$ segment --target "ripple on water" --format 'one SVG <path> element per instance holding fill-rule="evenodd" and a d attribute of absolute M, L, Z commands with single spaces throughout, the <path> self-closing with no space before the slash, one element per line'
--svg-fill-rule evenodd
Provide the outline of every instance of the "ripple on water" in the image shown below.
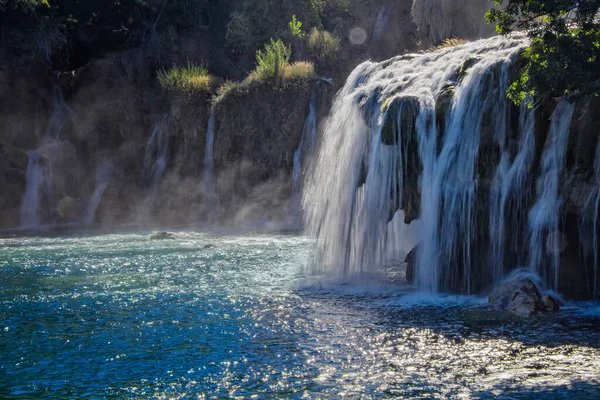
<path fill-rule="evenodd" d="M 153 241 L 140 234 L 63 238 L 0 239 L 0 397 L 164 397 L 168 398 L 211 397 L 372 397 L 557 398 L 600 398 L 600 315 L 596 304 L 575 304 L 556 315 L 525 319 L 487 311 L 481 298 L 453 296 L 433 297 L 413 294 L 405 288 L 376 280 L 353 282 L 308 284 L 303 272 L 312 242 L 302 237 L 266 235 L 222 236 L 189 232 L 177 234 L 175 240 Z"/>

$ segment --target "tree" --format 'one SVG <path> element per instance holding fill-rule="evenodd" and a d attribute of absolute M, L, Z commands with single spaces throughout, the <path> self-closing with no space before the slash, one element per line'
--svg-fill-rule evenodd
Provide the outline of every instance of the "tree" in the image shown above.
<path fill-rule="evenodd" d="M 520 104 L 529 94 L 539 97 L 548 97 L 576 99 L 591 94 L 600 95 L 600 22 L 597 16 L 600 8 L 600 0 L 493 0 L 496 6 L 504 5 L 504 7 L 491 9 L 486 16 L 486 20 L 491 23 L 497 23 L 497 31 L 501 34 L 508 34 L 516 30 L 524 30 L 531 39 L 531 43 L 524 53 L 525 62 L 516 81 L 511 84 L 508 97 Z"/>

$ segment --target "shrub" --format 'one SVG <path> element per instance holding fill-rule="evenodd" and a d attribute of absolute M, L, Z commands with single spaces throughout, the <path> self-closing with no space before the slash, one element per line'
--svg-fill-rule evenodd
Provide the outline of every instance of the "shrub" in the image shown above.
<path fill-rule="evenodd" d="M 301 22 L 296 19 L 296 15 L 292 15 L 292 19 L 288 24 L 290 32 L 293 37 L 302 38 L 306 37 L 306 33 L 302 30 L 302 22 Z"/>
<path fill-rule="evenodd" d="M 254 72 L 255 78 L 260 80 L 277 79 L 283 76 L 284 69 L 291 57 L 291 47 L 285 44 L 279 39 L 275 40 L 271 39 L 270 43 L 265 46 L 264 50 L 258 50 L 256 53 L 257 66 Z"/>
<path fill-rule="evenodd" d="M 321 61 L 331 64 L 337 60 L 340 52 L 340 39 L 334 35 L 326 31 L 320 31 L 313 27 L 308 40 L 308 47 L 311 54 Z"/>
<path fill-rule="evenodd" d="M 173 93 L 190 97 L 199 94 L 211 92 L 215 82 L 214 78 L 208 74 L 208 70 L 203 66 L 198 66 L 188 62 L 186 66 L 177 66 L 173 67 L 168 70 L 163 69 L 158 71 L 157 75 L 159 83 L 163 90 Z"/>

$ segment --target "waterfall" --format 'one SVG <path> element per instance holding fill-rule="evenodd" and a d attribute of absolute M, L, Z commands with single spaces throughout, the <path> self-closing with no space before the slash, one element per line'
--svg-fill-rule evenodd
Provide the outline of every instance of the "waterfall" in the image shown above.
<path fill-rule="evenodd" d="M 169 149 L 169 141 L 171 125 L 171 120 L 169 114 L 162 114 L 155 118 L 153 123 L 152 132 L 147 144 L 144 162 L 143 175 L 149 178 L 153 188 L 155 188 L 166 169 L 167 165 Z"/>
<path fill-rule="evenodd" d="M 523 36 L 497 37 L 423 54 L 407 54 L 380 63 L 366 62 L 356 68 L 336 97 L 331 115 L 326 122 L 323 140 L 309 177 L 303 199 L 307 232 L 316 238 L 318 254 L 314 267 L 315 274 L 347 275 L 378 272 L 385 263 L 390 246 L 403 246 L 407 238 L 390 235 L 390 221 L 397 219 L 396 214 L 404 210 L 406 222 L 420 217 L 421 232 L 416 279 L 420 289 L 434 292 L 451 289 L 471 293 L 473 260 L 481 228 L 477 224 L 476 201 L 484 190 L 499 192 L 501 204 L 525 179 L 524 169 L 531 159 L 533 119 L 523 110 L 520 141 L 527 145 L 511 164 L 507 153 L 496 171 L 496 163 L 486 161 L 487 154 L 480 154 L 480 147 L 494 145 L 501 155 L 507 152 L 507 125 L 509 101 L 504 95 L 509 82 L 509 67 L 527 43 Z M 489 170 L 491 185 L 481 180 L 480 175 Z M 504 224 L 504 217 L 496 216 L 496 224 Z"/>
<path fill-rule="evenodd" d="M 28 163 L 25 176 L 26 182 L 26 186 L 25 193 L 22 200 L 21 211 L 21 226 L 25 228 L 37 228 L 40 224 L 40 218 L 39 213 L 41 189 L 44 182 L 44 178 L 43 169 L 41 163 L 41 156 L 39 152 L 34 150 L 28 151 Z"/>
<path fill-rule="evenodd" d="M 151 189 L 150 196 L 146 198 L 141 206 L 141 211 L 137 217 L 137 222 L 142 223 L 146 221 L 151 212 L 154 205 L 158 189 L 158 185 L 167 167 L 169 151 L 169 142 L 171 131 L 171 118 L 169 114 L 162 114 L 155 117 L 153 121 L 152 132 L 147 144 L 142 175 L 149 182 Z"/>
<path fill-rule="evenodd" d="M 67 122 L 70 118 L 73 112 L 65 100 L 61 88 L 55 83 L 52 88 L 52 100 L 53 110 L 45 133 L 45 137 L 52 140 L 58 141 L 62 130 Z"/>
<path fill-rule="evenodd" d="M 96 210 L 107 187 L 111 179 L 113 166 L 111 161 L 105 161 L 97 168 L 95 180 L 96 180 L 96 185 L 95 190 L 86 207 L 81 217 L 81 223 L 85 225 L 89 225 L 93 223 L 96 211 Z"/>
<path fill-rule="evenodd" d="M 206 141 L 204 159 L 203 167 L 204 167 L 203 177 L 206 199 L 205 204 L 210 206 L 214 205 L 216 197 L 216 184 L 214 174 L 214 150 L 215 128 L 215 114 L 214 109 L 211 109 L 207 129 Z"/>
<path fill-rule="evenodd" d="M 562 242 L 562 235 L 559 230 L 559 216 L 561 201 L 559 194 L 560 177 L 564 166 L 571 121 L 574 109 L 573 105 L 563 100 L 558 105 L 552 117 L 550 129 L 542 157 L 541 174 L 537 181 L 537 200 L 529 214 L 530 246 L 530 264 L 532 271 L 537 273 L 556 290 L 558 285 L 558 275 Z M 548 272 L 546 266 L 547 262 L 551 266 L 552 276 Z"/>
<path fill-rule="evenodd" d="M 378 14 L 375 25 L 373 30 L 372 39 L 372 43 L 380 39 L 388 23 L 391 12 L 393 8 L 392 4 L 387 4 L 382 6 Z"/>

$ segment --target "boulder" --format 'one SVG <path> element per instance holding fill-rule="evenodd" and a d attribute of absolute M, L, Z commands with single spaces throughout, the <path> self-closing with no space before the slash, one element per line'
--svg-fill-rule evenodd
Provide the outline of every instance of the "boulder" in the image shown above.
<path fill-rule="evenodd" d="M 510 279 L 502 283 L 497 287 L 489 298 L 489 304 L 493 309 L 501 311 L 507 311 L 518 315 L 527 316 L 531 316 L 541 312 L 554 312 L 559 310 L 560 306 L 558 301 L 548 294 L 542 295 L 538 288 L 532 280 L 528 278 L 520 278 L 516 279 Z"/>
<path fill-rule="evenodd" d="M 150 236 L 150 239 L 153 240 L 160 240 L 173 239 L 175 238 L 174 234 L 167 232 L 163 232 L 165 231 L 161 232 L 158 232 Z"/>

